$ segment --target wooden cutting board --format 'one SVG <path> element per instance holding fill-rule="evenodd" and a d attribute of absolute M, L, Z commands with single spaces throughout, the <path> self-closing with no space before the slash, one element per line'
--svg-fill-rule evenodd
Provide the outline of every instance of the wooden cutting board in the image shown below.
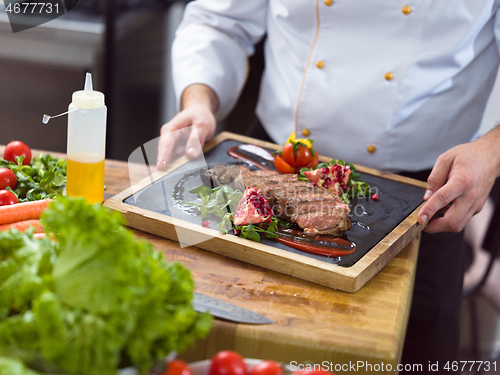
<path fill-rule="evenodd" d="M 353 216 L 353 228 L 347 234 L 348 239 L 354 239 L 357 246 L 356 252 L 349 256 L 331 259 L 301 252 L 269 239 L 264 239 L 259 243 L 228 234 L 223 234 L 216 230 L 213 223 L 209 229 L 201 226 L 201 218 L 183 213 L 179 214 L 171 204 L 163 202 L 170 193 L 171 188 L 174 184 L 177 190 L 183 191 L 183 186 L 179 187 L 186 180 L 185 176 L 192 176 L 189 171 L 198 169 L 200 162 L 189 161 L 185 156 L 170 165 L 166 171 L 153 173 L 147 178 L 134 184 L 129 188 L 105 201 L 104 205 L 123 213 L 129 226 L 150 233 L 191 245 L 226 256 L 329 287 L 348 292 L 356 292 L 422 231 L 423 227 L 417 223 L 416 216 L 421 205 L 423 193 L 426 185 L 422 182 L 356 165 L 356 171 L 362 173 L 362 178 L 378 189 L 380 201 L 356 200 L 351 202 L 353 212 L 360 220 Z M 270 150 L 281 149 L 277 145 L 230 133 L 225 132 L 220 134 L 205 145 L 204 150 L 205 159 L 201 164 L 225 163 L 234 159 L 229 158 L 226 151 L 229 146 L 242 143 L 254 144 Z M 320 161 L 330 161 L 328 157 L 320 157 Z"/>

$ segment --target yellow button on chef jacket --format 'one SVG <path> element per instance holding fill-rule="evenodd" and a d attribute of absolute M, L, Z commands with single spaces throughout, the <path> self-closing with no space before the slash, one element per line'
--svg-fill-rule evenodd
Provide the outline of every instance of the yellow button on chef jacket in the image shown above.
<path fill-rule="evenodd" d="M 178 97 L 189 84 L 204 83 L 215 91 L 220 101 L 218 116 L 222 118 L 228 114 L 235 104 L 247 78 L 248 58 L 254 51 L 254 46 L 266 33 L 265 52 L 265 67 L 256 114 L 276 143 L 284 143 L 291 132 L 309 129 L 317 151 L 322 155 L 376 168 L 393 171 L 413 171 L 431 168 L 439 154 L 457 144 L 471 141 L 478 129 L 486 102 L 494 82 L 499 60 L 496 33 L 500 35 L 500 24 L 497 12 L 500 2 L 492 0 L 416 0 L 407 4 L 412 12 L 403 14 L 400 0 L 336 0 L 329 6 L 322 1 L 282 0 L 198 0 L 189 3 L 173 44 L 172 54 L 174 85 Z M 367 152 L 368 145 L 376 145 L 376 152 Z M 321 70 L 316 65 L 317 61 L 327 61 Z"/>

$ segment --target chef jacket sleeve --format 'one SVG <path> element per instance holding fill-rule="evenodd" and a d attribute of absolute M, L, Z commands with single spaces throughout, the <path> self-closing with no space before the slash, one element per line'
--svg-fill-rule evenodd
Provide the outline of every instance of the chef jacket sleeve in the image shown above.
<path fill-rule="evenodd" d="M 198 0 L 190 2 L 187 6 L 184 17 L 176 33 L 176 37 L 172 47 L 172 66 L 174 87 L 177 100 L 177 108 L 180 109 L 180 97 L 187 86 L 197 83 L 204 84 L 212 88 L 219 98 L 219 107 L 215 117 L 221 119 L 228 115 L 236 103 L 248 75 L 248 57 L 254 53 L 254 45 L 262 38 L 265 33 L 267 6 L 267 0 Z"/>

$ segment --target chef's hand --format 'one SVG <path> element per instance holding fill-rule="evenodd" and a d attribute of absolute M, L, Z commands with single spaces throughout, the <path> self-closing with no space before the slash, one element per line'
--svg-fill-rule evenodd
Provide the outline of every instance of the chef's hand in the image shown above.
<path fill-rule="evenodd" d="M 214 135 L 216 127 L 216 120 L 214 114 L 218 106 L 218 99 L 215 93 L 208 86 L 200 84 L 194 84 L 187 87 L 183 92 L 181 102 L 182 110 L 170 121 L 161 127 L 158 149 L 157 169 L 164 169 L 167 165 L 178 157 L 184 154 L 191 158 L 196 158 L 201 154 L 204 143 Z"/>
<path fill-rule="evenodd" d="M 427 189 L 424 196 L 425 204 L 417 215 L 420 225 L 429 222 L 425 230 L 430 233 L 445 232 L 459 232 L 464 229 L 470 218 L 481 210 L 490 192 L 495 180 L 500 174 L 500 127 L 498 127 L 473 142 L 459 145 L 442 154 L 437 160 L 427 182 Z"/>

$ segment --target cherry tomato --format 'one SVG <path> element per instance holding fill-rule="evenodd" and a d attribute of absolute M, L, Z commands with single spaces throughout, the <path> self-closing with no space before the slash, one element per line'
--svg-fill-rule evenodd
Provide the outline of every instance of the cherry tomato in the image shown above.
<path fill-rule="evenodd" d="M 246 375 L 247 373 L 246 365 L 242 357 L 237 353 L 233 351 L 225 350 L 227 351 L 220 351 L 214 355 L 211 362 L 209 371 L 209 375 Z"/>
<path fill-rule="evenodd" d="M 0 168 L 0 189 L 5 189 L 7 186 L 14 190 L 17 184 L 17 179 L 15 173 L 11 170 L 7 168 Z"/>
<path fill-rule="evenodd" d="M 167 369 L 159 375 L 193 375 L 193 374 L 188 364 L 181 360 L 176 359 L 169 361 L 167 364 Z"/>
<path fill-rule="evenodd" d="M 301 168 L 306 166 L 311 162 L 312 158 L 311 152 L 308 147 L 301 145 L 298 146 L 295 163 L 295 167 L 300 169 Z"/>
<path fill-rule="evenodd" d="M 293 167 L 297 166 L 296 165 L 296 160 L 293 143 L 287 143 L 284 147 L 282 153 L 283 160 L 290 166 Z"/>
<path fill-rule="evenodd" d="M 276 168 L 281 174 L 294 173 L 296 172 L 294 167 L 291 166 L 283 160 L 283 159 L 280 155 L 276 155 L 275 158 L 275 166 Z"/>
<path fill-rule="evenodd" d="M 7 205 L 15 204 L 19 203 L 17 198 L 15 194 L 10 191 L 6 190 L 0 190 L 0 206 Z"/>
<path fill-rule="evenodd" d="M 312 156 L 311 161 L 305 166 L 310 169 L 311 169 L 315 167 L 319 164 L 319 156 L 317 152 L 314 152 L 314 156 Z"/>
<path fill-rule="evenodd" d="M 15 162 L 15 158 L 18 156 L 24 156 L 23 165 L 29 165 L 32 157 L 31 150 L 26 144 L 20 141 L 11 141 L 5 148 L 3 158 L 8 161 Z"/>
<path fill-rule="evenodd" d="M 271 360 L 263 360 L 255 365 L 250 371 L 250 375 L 280 375 L 284 372 L 282 367 L 281 364 L 275 361 Z"/>

